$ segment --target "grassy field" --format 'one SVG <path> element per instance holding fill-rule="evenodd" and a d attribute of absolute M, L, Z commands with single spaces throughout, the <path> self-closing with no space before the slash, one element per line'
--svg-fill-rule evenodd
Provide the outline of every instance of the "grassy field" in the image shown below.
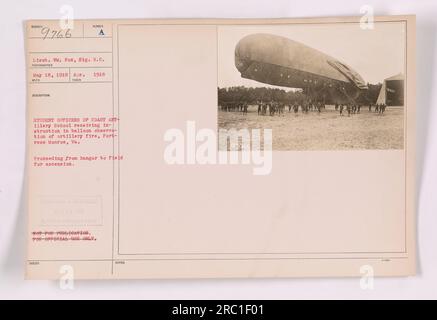
<path fill-rule="evenodd" d="M 250 106 L 246 115 L 239 112 L 227 112 L 218 110 L 218 127 L 226 129 L 240 129 L 244 128 L 251 129 L 273 129 L 273 150 L 328 150 L 369 149 L 403 149 L 404 138 L 403 108 L 397 107 L 388 107 L 383 115 L 368 111 L 368 107 L 361 107 L 361 114 L 354 114 L 349 117 L 344 109 L 344 116 L 340 116 L 338 111 L 335 111 L 333 106 L 328 106 L 320 114 L 314 111 L 304 114 L 299 110 L 298 114 L 294 114 L 292 109 L 290 113 L 287 108 L 284 114 L 271 116 L 258 116 L 256 106 Z"/>

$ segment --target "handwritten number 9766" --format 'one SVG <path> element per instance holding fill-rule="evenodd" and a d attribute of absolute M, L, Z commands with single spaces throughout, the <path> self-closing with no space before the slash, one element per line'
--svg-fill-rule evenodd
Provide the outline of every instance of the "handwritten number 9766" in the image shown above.
<path fill-rule="evenodd" d="M 71 33 L 71 29 L 54 30 L 48 27 L 44 27 L 42 28 L 41 29 L 41 34 L 43 35 L 43 39 L 47 39 L 64 38 L 69 38 L 72 36 Z"/>

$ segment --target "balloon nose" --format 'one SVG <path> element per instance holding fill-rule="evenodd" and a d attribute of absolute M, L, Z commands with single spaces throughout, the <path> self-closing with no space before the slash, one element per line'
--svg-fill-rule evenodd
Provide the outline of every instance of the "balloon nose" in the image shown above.
<path fill-rule="evenodd" d="M 244 59 L 239 56 L 237 52 L 235 54 L 235 65 L 238 70 L 242 73 L 245 71 L 246 71 L 250 64 L 250 62 L 248 59 Z"/>

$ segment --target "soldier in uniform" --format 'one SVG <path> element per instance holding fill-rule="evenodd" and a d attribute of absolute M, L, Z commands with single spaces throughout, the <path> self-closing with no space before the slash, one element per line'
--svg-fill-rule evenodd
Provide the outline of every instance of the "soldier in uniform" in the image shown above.
<path fill-rule="evenodd" d="M 347 103 L 346 105 L 346 109 L 348 113 L 348 117 L 350 117 L 351 113 L 351 107 L 350 103 Z"/>
<path fill-rule="evenodd" d="M 243 114 L 247 114 L 248 108 L 248 104 L 249 103 L 245 102 L 243 104 Z"/>

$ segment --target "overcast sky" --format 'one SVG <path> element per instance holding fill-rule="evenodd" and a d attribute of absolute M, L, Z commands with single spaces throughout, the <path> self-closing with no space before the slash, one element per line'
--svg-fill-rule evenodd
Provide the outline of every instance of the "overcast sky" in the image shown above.
<path fill-rule="evenodd" d="M 404 73 L 405 55 L 405 31 L 403 22 L 376 22 L 374 30 L 362 30 L 359 25 L 354 23 L 340 24 L 313 24 L 278 26 L 221 26 L 218 33 L 219 39 L 218 58 L 219 62 L 218 73 L 218 79 L 219 87 L 226 87 L 243 85 L 248 87 L 267 86 L 254 80 L 242 79 L 234 63 L 234 53 L 235 47 L 239 40 L 247 35 L 255 33 L 266 33 L 280 35 L 302 43 L 325 53 L 345 63 L 360 74 L 366 82 L 375 84 L 399 73 Z"/>

